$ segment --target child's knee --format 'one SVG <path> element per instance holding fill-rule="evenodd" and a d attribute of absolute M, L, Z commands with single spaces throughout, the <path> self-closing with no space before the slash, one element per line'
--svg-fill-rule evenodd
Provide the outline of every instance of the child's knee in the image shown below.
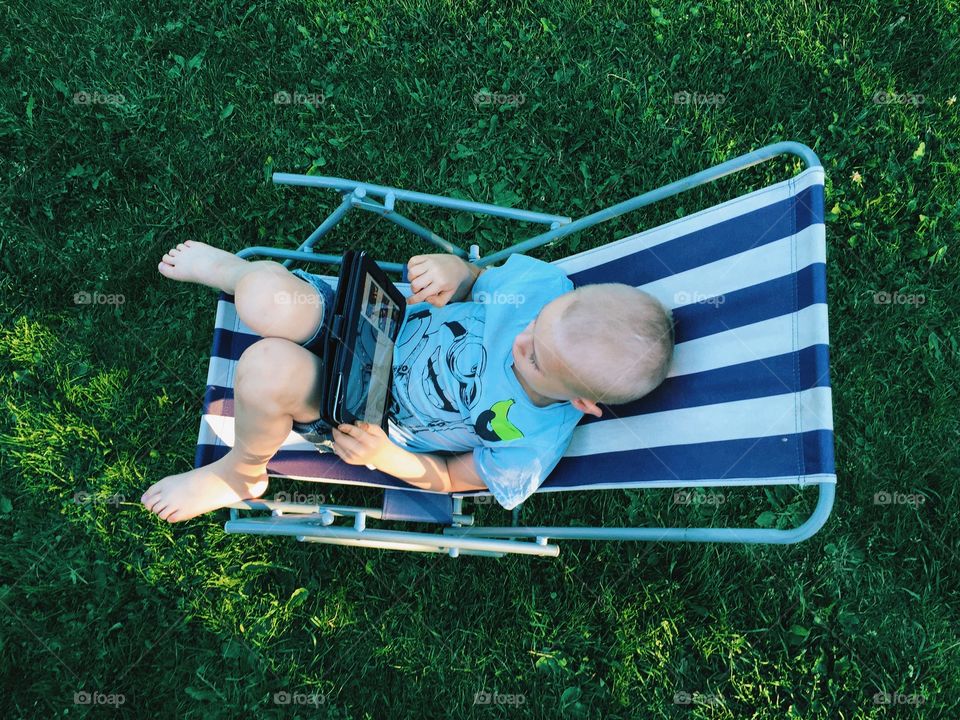
<path fill-rule="evenodd" d="M 294 277 L 281 264 L 264 260 L 265 264 L 252 268 L 240 278 L 235 287 L 234 300 L 238 313 L 263 311 L 278 303 L 278 294 L 289 288 L 289 280 Z"/>
<path fill-rule="evenodd" d="M 281 338 L 263 338 L 246 348 L 238 361 L 235 376 L 235 393 L 249 399 L 279 401 L 283 403 L 299 402 L 318 372 L 313 354 L 292 342 Z"/>
<path fill-rule="evenodd" d="M 236 311 L 240 318 L 250 329 L 264 337 L 275 337 L 287 339 L 299 344 L 311 337 L 322 320 L 322 306 L 313 288 L 307 283 L 291 273 L 277 262 L 253 270 L 242 277 L 236 285 L 234 301 Z"/>

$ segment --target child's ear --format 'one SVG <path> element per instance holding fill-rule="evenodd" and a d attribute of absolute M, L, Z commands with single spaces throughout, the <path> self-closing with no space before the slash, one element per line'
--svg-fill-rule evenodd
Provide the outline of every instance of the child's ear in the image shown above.
<path fill-rule="evenodd" d="M 575 398 L 570 401 L 572 405 L 582 412 L 593 415 L 597 417 L 602 417 L 602 410 L 595 402 L 581 398 Z"/>

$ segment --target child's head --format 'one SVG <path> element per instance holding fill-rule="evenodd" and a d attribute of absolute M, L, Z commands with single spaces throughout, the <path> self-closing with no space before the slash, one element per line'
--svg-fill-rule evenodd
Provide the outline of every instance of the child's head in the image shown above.
<path fill-rule="evenodd" d="M 672 317 L 662 304 L 650 295 L 632 286 L 615 283 L 582 286 L 555 299 L 546 305 L 514 342 L 514 364 L 528 387 L 540 396 L 554 400 L 570 400 L 579 410 L 600 416 L 599 402 L 615 405 L 639 399 L 659 385 L 667 375 L 672 358 L 674 342 Z"/>

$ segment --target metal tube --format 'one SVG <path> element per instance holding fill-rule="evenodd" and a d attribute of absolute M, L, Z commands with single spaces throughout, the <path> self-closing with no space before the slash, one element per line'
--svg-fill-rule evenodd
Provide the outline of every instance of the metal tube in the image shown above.
<path fill-rule="evenodd" d="M 730 160 L 682 179 L 604 209 L 539 235 L 483 258 L 478 264 L 482 266 L 497 262 L 515 253 L 524 252 L 640 208 L 735 172 L 760 163 L 778 155 L 787 153 L 799 156 L 808 167 L 820 166 L 819 160 L 812 150 L 801 144 L 792 141 L 772 144 Z"/>
<path fill-rule="evenodd" d="M 558 540 L 679 541 L 790 544 L 808 539 L 824 525 L 832 509 L 835 493 L 835 483 L 821 483 L 819 487 L 818 502 L 809 518 L 798 527 L 786 530 L 746 528 L 622 528 L 544 527 L 496 527 L 444 528 L 443 533 L 460 537 L 475 536 L 513 538 L 546 536 Z"/>
<path fill-rule="evenodd" d="M 237 251 L 236 256 L 245 259 L 255 256 L 263 256 L 277 258 L 283 258 L 306 262 L 320 263 L 338 266 L 342 264 L 342 256 L 287 250 L 262 246 L 253 246 Z M 399 263 L 376 261 L 377 265 L 386 272 L 402 273 L 406 263 Z"/>
<path fill-rule="evenodd" d="M 435 233 L 400 214 L 395 211 L 389 211 L 383 206 L 369 199 L 353 201 L 353 206 L 375 213 L 426 240 L 444 251 L 465 259 L 468 257 L 468 252 L 454 245 Z"/>
<path fill-rule="evenodd" d="M 276 535 L 333 538 L 348 540 L 367 540 L 409 543 L 416 546 L 437 547 L 447 549 L 454 547 L 465 549 L 508 552 L 518 554 L 547 556 L 556 557 L 560 548 L 556 545 L 541 545 L 534 542 L 481 538 L 453 537 L 441 534 L 383 530 L 367 528 L 361 531 L 343 526 L 319 526 L 315 523 L 292 518 L 272 517 L 271 518 L 241 519 L 225 523 L 224 532 L 263 535 Z"/>
<path fill-rule="evenodd" d="M 297 536 L 297 540 L 304 542 L 342 545 L 349 546 L 396 550 L 417 552 L 448 553 L 448 550 L 423 546 L 412 546 L 406 543 L 392 542 L 349 540 L 337 540 L 339 539 Z M 475 550 L 458 549 L 458 554 L 502 558 L 507 553 Z"/>
<path fill-rule="evenodd" d="M 571 217 L 541 213 L 519 209 L 507 208 L 492 204 L 480 203 L 424 193 L 327 176 L 313 176 L 285 173 L 273 173 L 273 183 L 334 189 L 344 192 L 364 188 L 369 195 L 384 198 L 392 192 L 396 200 L 435 206 L 454 210 L 480 213 L 522 221 L 546 224 L 558 223 L 570 223 Z"/>

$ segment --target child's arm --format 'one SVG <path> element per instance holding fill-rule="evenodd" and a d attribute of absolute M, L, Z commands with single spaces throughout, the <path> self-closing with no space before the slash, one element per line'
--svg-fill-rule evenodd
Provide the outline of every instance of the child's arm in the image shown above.
<path fill-rule="evenodd" d="M 475 281 L 486 268 L 481 268 L 452 254 L 442 253 L 412 256 L 408 262 L 408 276 L 412 293 L 407 299 L 408 305 L 426 301 L 438 308 L 450 302 L 460 302 L 469 297 Z"/>
<path fill-rule="evenodd" d="M 463 492 L 488 489 L 478 474 L 472 452 L 451 456 L 410 452 L 393 443 L 379 426 L 363 423 L 353 424 L 342 424 L 333 430 L 336 454 L 348 464 L 369 465 L 422 489 L 441 492 Z"/>

